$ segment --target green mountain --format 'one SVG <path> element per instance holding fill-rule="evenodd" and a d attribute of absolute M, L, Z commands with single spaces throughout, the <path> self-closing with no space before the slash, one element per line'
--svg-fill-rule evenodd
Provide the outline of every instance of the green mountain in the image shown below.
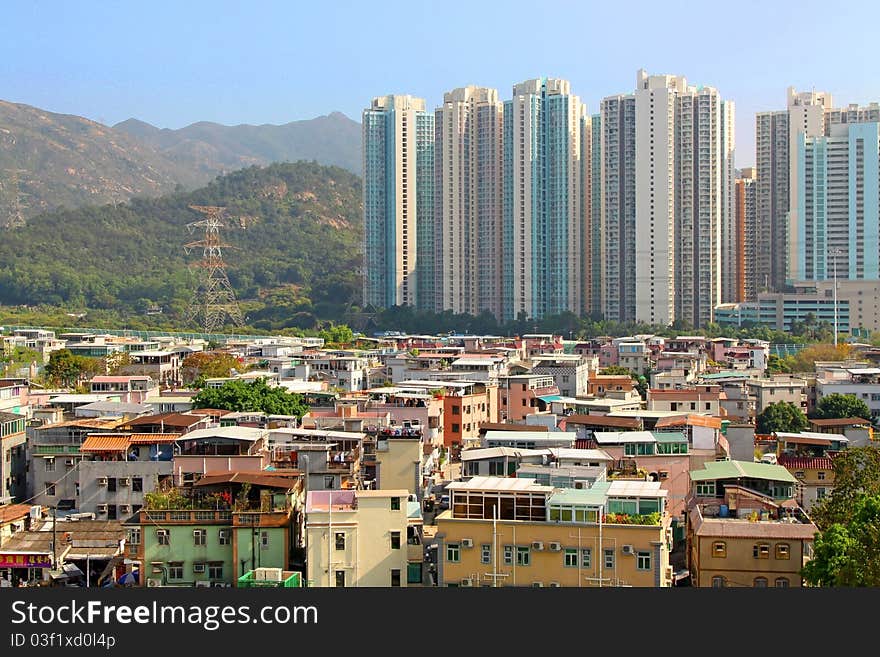
<path fill-rule="evenodd" d="M 160 129 L 137 119 L 129 119 L 113 126 L 114 130 L 123 132 L 152 147 L 170 160 L 203 174 L 216 174 L 256 164 L 260 165 L 275 162 L 313 160 L 322 164 L 339 166 L 357 174 L 361 174 L 361 125 L 337 111 L 326 116 L 279 125 L 248 125 L 226 126 L 209 122 L 199 122 L 178 130 Z"/>
<path fill-rule="evenodd" d="M 125 201 L 136 195 L 155 196 L 173 191 L 178 184 L 191 189 L 211 178 L 178 163 L 125 133 L 77 116 L 56 114 L 26 105 L 0 101 L 0 229 L 8 225 L 20 223 L 37 214 L 58 208 Z"/>
<path fill-rule="evenodd" d="M 361 179 L 342 168 L 299 162 L 247 168 L 219 178 L 194 192 L 177 192 L 158 198 L 136 198 L 127 203 L 83 207 L 45 213 L 30 219 L 27 226 L 5 230 L 0 241 L 0 305 L 51 304 L 73 311 L 87 308 L 112 311 L 137 319 L 154 306 L 162 307 L 164 317 L 179 323 L 185 317 L 196 281 L 192 265 L 202 256 L 200 247 L 187 254 L 184 245 L 204 238 L 204 232 L 190 231 L 186 225 L 204 218 L 189 205 L 225 206 L 226 226 L 220 237 L 233 248 L 224 249 L 228 275 L 250 325 L 262 329 L 315 326 L 316 318 L 339 319 L 360 296 L 362 256 Z"/>

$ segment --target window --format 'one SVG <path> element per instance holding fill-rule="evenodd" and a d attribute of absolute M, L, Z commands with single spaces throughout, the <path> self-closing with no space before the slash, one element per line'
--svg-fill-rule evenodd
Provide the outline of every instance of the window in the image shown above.
<path fill-rule="evenodd" d="M 391 532 L 391 549 L 395 550 L 400 550 L 401 540 L 401 536 L 399 531 L 394 531 L 396 532 Z"/>
<path fill-rule="evenodd" d="M 614 549 L 604 549 L 604 567 L 607 569 L 613 569 L 615 564 L 614 557 Z"/>
<path fill-rule="evenodd" d="M 591 568 L 591 548 L 583 548 L 581 551 L 581 564 L 583 568 Z"/>
<path fill-rule="evenodd" d="M 117 519 L 117 505 L 109 504 L 107 512 L 108 516 L 108 520 L 113 520 Z"/>
<path fill-rule="evenodd" d="M 117 479 L 112 477 L 111 477 L 107 479 L 107 491 L 110 492 L 115 492 L 117 489 Z"/>
<path fill-rule="evenodd" d="M 789 544 L 785 543 L 777 543 L 775 549 L 776 559 L 788 560 L 790 557 L 790 548 Z"/>
<path fill-rule="evenodd" d="M 134 492 L 143 492 L 143 479 L 140 477 L 133 477 L 131 481 L 131 490 Z"/>
<path fill-rule="evenodd" d="M 696 495 L 706 497 L 714 497 L 716 493 L 715 490 L 715 481 L 697 482 L 696 487 Z"/>
<path fill-rule="evenodd" d="M 460 408 L 457 406 L 453 406 L 452 409 L 452 415 L 460 415 Z"/>
<path fill-rule="evenodd" d="M 49 496 L 55 496 L 56 492 L 54 484 L 47 484 L 46 489 L 46 495 Z"/>
<path fill-rule="evenodd" d="M 753 587 L 758 588 L 767 588 L 768 584 L 767 578 L 763 577 L 758 577 L 754 579 Z"/>
<path fill-rule="evenodd" d="M 335 550 L 345 550 L 345 532 L 335 532 Z"/>
<path fill-rule="evenodd" d="M 162 545 L 166 546 L 170 545 L 170 536 L 167 530 L 160 529 L 156 530 L 156 534 L 158 545 Z"/>
<path fill-rule="evenodd" d="M 193 530 L 194 546 L 206 546 L 206 530 L 202 529 Z"/>
<path fill-rule="evenodd" d="M 334 489 L 335 479 L 334 475 L 325 475 L 323 479 L 324 479 L 324 489 L 330 490 Z"/>
<path fill-rule="evenodd" d="M 516 565 L 521 566 L 530 566 L 530 548 L 527 546 L 516 546 Z"/>
<path fill-rule="evenodd" d="M 451 543 L 447 545 L 447 551 L 446 556 L 447 562 L 452 563 L 460 563 L 460 543 Z"/>
<path fill-rule="evenodd" d="M 401 502 L 399 497 L 392 497 L 391 500 L 391 510 L 400 510 L 401 506 Z"/>
<path fill-rule="evenodd" d="M 44 459 L 45 465 L 45 472 L 55 472 L 55 458 L 48 458 Z"/>
<path fill-rule="evenodd" d="M 208 568 L 208 575 L 210 579 L 223 579 L 223 563 L 211 563 Z"/>
<path fill-rule="evenodd" d="M 504 546 L 503 551 L 503 561 L 505 565 L 513 565 L 513 546 Z"/>
<path fill-rule="evenodd" d="M 341 570 L 337 570 L 335 573 L 335 587 L 345 587 L 345 571 Z"/>
<path fill-rule="evenodd" d="M 491 545 L 487 544 L 481 544 L 481 564 L 487 564 L 491 563 Z"/>
<path fill-rule="evenodd" d="M 269 548 L 269 532 L 264 530 L 265 531 L 261 531 L 260 542 L 260 547 L 265 550 Z"/>
<path fill-rule="evenodd" d="M 788 579 L 784 577 L 780 577 L 775 579 L 775 588 L 789 588 L 790 584 Z"/>
<path fill-rule="evenodd" d="M 820 480 L 825 480 L 825 472 L 823 471 L 819 471 L 817 474 L 817 479 Z"/>
<path fill-rule="evenodd" d="M 458 433 L 460 430 L 460 426 L 458 423 L 454 423 L 453 422 L 451 431 L 454 433 Z"/>
<path fill-rule="evenodd" d="M 231 536 L 229 529 L 220 529 L 218 533 L 219 545 L 229 545 Z"/>
<path fill-rule="evenodd" d="M 398 569 L 391 569 L 391 587 L 401 587 L 401 571 Z"/>
<path fill-rule="evenodd" d="M 641 551 L 637 553 L 637 570 L 644 571 L 651 571 L 651 556 L 650 552 L 645 551 Z"/>
<path fill-rule="evenodd" d="M 714 576 L 712 579 L 712 588 L 723 588 L 726 586 L 725 579 L 723 576 Z"/>
<path fill-rule="evenodd" d="M 820 487 L 816 489 L 816 498 L 817 500 L 822 499 L 826 497 L 826 488 L 822 487 Z"/>
<path fill-rule="evenodd" d="M 141 530 L 139 526 L 134 528 L 128 528 L 127 533 L 127 543 L 130 545 L 139 545 L 141 542 Z"/>
<path fill-rule="evenodd" d="M 719 558 L 726 558 L 726 543 L 722 541 L 717 541 L 713 543 L 712 550 L 712 556 Z"/>
<path fill-rule="evenodd" d="M 578 549 L 566 548 L 564 552 L 564 567 L 577 567 L 578 563 Z"/>
<path fill-rule="evenodd" d="M 765 559 L 769 558 L 770 549 L 769 544 L 760 543 L 753 546 L 753 557 L 757 559 Z"/>
<path fill-rule="evenodd" d="M 168 578 L 172 580 L 175 579 L 183 579 L 183 562 L 169 562 L 168 573 Z"/>

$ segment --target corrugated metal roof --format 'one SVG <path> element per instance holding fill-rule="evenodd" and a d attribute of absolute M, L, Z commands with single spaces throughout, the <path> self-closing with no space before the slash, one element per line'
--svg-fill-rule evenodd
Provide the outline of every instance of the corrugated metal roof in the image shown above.
<path fill-rule="evenodd" d="M 690 426 L 702 426 L 716 429 L 720 429 L 722 425 L 721 419 L 717 417 L 697 414 L 688 414 L 684 415 L 671 417 L 666 417 L 658 419 L 655 425 L 656 428 L 671 426 L 685 425 Z"/>
<path fill-rule="evenodd" d="M 745 477 L 756 479 L 794 483 L 798 482 L 787 469 L 779 465 L 741 461 L 714 461 L 705 463 L 703 470 L 690 471 L 690 477 L 692 481 L 699 481 L 723 479 L 733 479 Z"/>
<path fill-rule="evenodd" d="M 815 419 L 809 419 L 810 424 L 818 427 L 829 426 L 841 426 L 864 425 L 869 426 L 871 422 L 862 418 L 851 417 L 849 418 Z"/>
<path fill-rule="evenodd" d="M 489 476 L 478 476 L 471 479 L 467 482 L 456 482 L 450 483 L 447 487 L 448 490 L 477 490 L 494 491 L 498 490 L 526 492 L 551 492 L 555 488 L 536 484 L 532 479 L 525 479 Z"/>
<path fill-rule="evenodd" d="M 599 444 L 647 443 L 652 443 L 656 442 L 654 435 L 649 431 L 626 431 L 622 432 L 594 432 L 592 436 L 595 441 Z"/>
<path fill-rule="evenodd" d="M 641 427 L 641 422 L 638 418 L 616 417 L 588 414 L 574 414 L 563 419 L 566 425 L 571 424 L 601 426 L 638 429 Z"/>
<path fill-rule="evenodd" d="M 832 459 L 828 457 L 799 457 L 783 455 L 778 458 L 778 464 L 788 469 L 803 470 L 811 469 L 812 470 L 826 470 L 831 471 L 833 467 Z"/>
<path fill-rule="evenodd" d="M 89 434 L 81 446 L 79 451 L 84 452 L 117 451 L 126 451 L 130 444 L 130 435 L 108 434 Z"/>

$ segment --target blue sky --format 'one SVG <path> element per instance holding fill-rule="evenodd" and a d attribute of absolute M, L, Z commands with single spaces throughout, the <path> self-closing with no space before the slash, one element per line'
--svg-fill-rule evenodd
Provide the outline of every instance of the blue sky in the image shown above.
<path fill-rule="evenodd" d="M 637 69 L 683 75 L 693 84 L 709 85 L 736 102 L 737 164 L 746 167 L 754 161 L 754 112 L 785 107 L 786 86 L 830 91 L 836 105 L 880 100 L 880 78 L 877 74 L 878 8 L 871 2 L 833 3 L 825 1 L 653 2 L 634 1 L 577 2 L 560 0 L 489 2 L 408 2 L 188 1 L 110 2 L 37 2 L 6 0 L 0 20 L 0 98 L 63 113 L 78 114 L 110 125 L 133 116 L 161 127 L 178 128 L 202 119 L 227 124 L 283 123 L 340 111 L 357 120 L 373 96 L 405 92 L 425 98 L 433 109 L 447 90 L 473 83 L 497 88 L 504 99 L 515 82 L 542 76 L 567 78 L 592 113 L 603 96 L 633 91 Z"/>

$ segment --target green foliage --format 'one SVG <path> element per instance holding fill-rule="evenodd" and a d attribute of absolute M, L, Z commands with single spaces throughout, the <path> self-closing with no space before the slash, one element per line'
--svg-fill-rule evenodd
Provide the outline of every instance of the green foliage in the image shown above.
<path fill-rule="evenodd" d="M 83 380 L 106 372 L 106 367 L 101 359 L 75 355 L 68 349 L 51 352 L 49 361 L 44 370 L 45 377 L 55 385 L 72 386 Z"/>
<path fill-rule="evenodd" d="M 845 524 L 851 516 L 852 510 L 863 496 L 880 496 L 880 450 L 873 446 L 852 447 L 838 453 L 833 460 L 834 486 L 830 495 L 818 501 L 811 511 L 811 516 L 820 529 L 825 529 L 834 524 Z"/>
<path fill-rule="evenodd" d="M 780 357 L 774 354 L 770 354 L 768 358 L 767 367 L 767 373 L 771 375 L 781 373 L 793 373 L 794 359 L 790 356 Z"/>
<path fill-rule="evenodd" d="M 206 378 L 230 377 L 232 369 L 236 369 L 240 372 L 244 370 L 242 361 L 229 353 L 196 352 L 186 357 L 181 366 L 184 383 L 189 383 Z"/>
<path fill-rule="evenodd" d="M 48 212 L 31 219 L 26 227 L 5 231 L 0 242 L 0 304 L 13 306 L 37 302 L 70 310 L 87 310 L 89 324 L 111 327 L 111 318 L 131 328 L 151 327 L 162 328 L 183 327 L 196 281 L 190 267 L 201 253 L 186 254 L 183 244 L 200 239 L 198 233 L 190 234 L 185 225 L 204 217 L 187 207 L 192 204 L 226 206 L 227 227 L 221 238 L 235 248 L 225 250 L 229 278 L 251 326 L 260 331 L 317 327 L 317 317 L 340 318 L 360 297 L 362 252 L 361 182 L 356 176 L 342 169 L 301 162 L 248 168 L 214 180 L 205 188 L 189 193 L 176 193 L 156 199 L 136 198 L 127 203 Z M 163 315 L 145 315 L 141 312 L 148 303 L 163 307 Z M 71 324 L 71 318 L 60 312 L 60 322 Z"/>
<path fill-rule="evenodd" d="M 852 394 L 846 394 L 834 393 L 824 397 L 818 402 L 814 411 L 810 416 L 817 419 L 862 418 L 870 421 L 872 417 L 870 410 L 866 403 L 861 399 Z"/>
<path fill-rule="evenodd" d="M 769 434 L 775 432 L 800 432 L 808 426 L 807 416 L 796 406 L 789 402 L 778 402 L 767 406 L 756 418 L 756 433 L 763 434 Z"/>
<path fill-rule="evenodd" d="M 620 366 L 615 365 L 604 368 L 600 371 L 600 375 L 613 375 L 628 376 L 632 377 L 634 374 L 634 372 L 628 368 Z"/>
<path fill-rule="evenodd" d="M 323 338 L 325 342 L 325 347 L 340 347 L 350 345 L 354 339 L 354 335 L 351 329 L 345 325 L 331 325 L 329 328 L 323 329 L 319 332 L 318 337 Z"/>
<path fill-rule="evenodd" d="M 880 494 L 869 495 L 861 494 L 854 501 L 845 520 L 832 524 L 824 531 L 817 534 L 814 543 L 814 556 L 804 567 L 801 573 L 807 583 L 817 586 L 862 587 L 880 587 Z"/>
<path fill-rule="evenodd" d="M 309 406 L 305 403 L 300 395 L 288 393 L 285 389 L 278 387 L 269 387 L 263 378 L 250 382 L 235 380 L 229 381 L 219 388 L 203 388 L 193 399 L 193 408 L 212 408 L 233 411 L 249 411 L 277 415 L 292 415 L 300 418 L 309 410 Z"/>

